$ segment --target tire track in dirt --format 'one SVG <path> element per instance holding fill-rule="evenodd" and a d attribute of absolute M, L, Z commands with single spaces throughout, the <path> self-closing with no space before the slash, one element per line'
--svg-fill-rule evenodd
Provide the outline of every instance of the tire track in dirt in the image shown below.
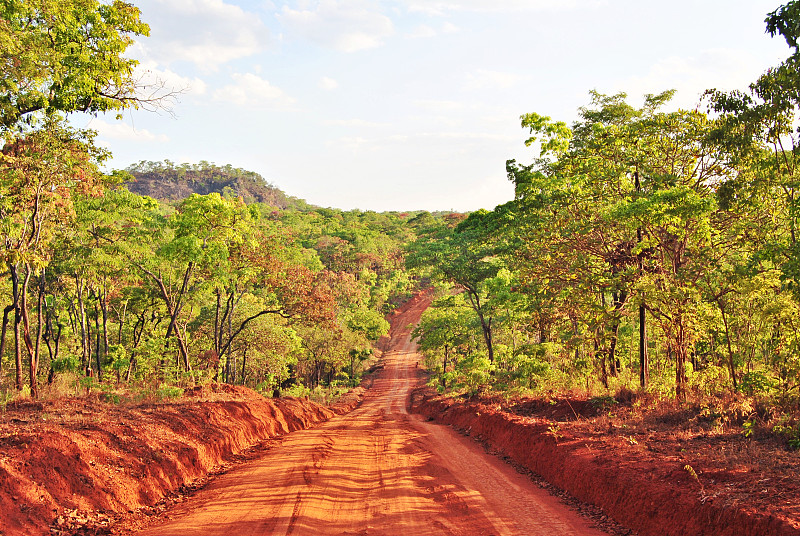
<path fill-rule="evenodd" d="M 415 535 L 486 535 L 597 536 L 604 534 L 517 472 L 450 428 L 423 421 L 420 417 L 407 414 L 408 392 L 418 383 L 416 346 L 410 339 L 410 326 L 417 322 L 430 300 L 420 295 L 392 318 L 391 338 L 384 356 L 385 366 L 359 408 L 313 428 L 286 435 L 280 446 L 265 453 L 264 457 L 230 471 L 168 513 L 168 518 L 140 534 L 165 536 L 198 533 L 209 535 L 391 535 L 401 531 Z"/>

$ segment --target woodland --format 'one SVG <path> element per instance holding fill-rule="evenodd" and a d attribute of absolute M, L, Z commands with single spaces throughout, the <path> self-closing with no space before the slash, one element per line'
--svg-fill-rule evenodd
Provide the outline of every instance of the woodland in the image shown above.
<path fill-rule="evenodd" d="M 3 404 L 16 399 L 100 393 L 110 402 L 125 397 L 171 397 L 194 385 L 217 382 L 246 385 L 266 394 L 331 396 L 354 385 L 375 359 L 372 345 L 390 329 L 384 316 L 422 287 L 435 286 L 437 297 L 415 331 L 434 385 L 447 392 L 513 395 L 581 393 L 603 404 L 645 395 L 652 400 L 702 401 L 713 408 L 744 406 L 743 433 L 763 423 L 794 448 L 800 448 L 800 253 L 797 224 L 800 211 L 796 114 L 800 103 L 800 2 L 789 2 L 766 16 L 766 31 L 788 44 L 787 59 L 738 92 L 707 91 L 696 110 L 674 110 L 671 90 L 646 96 L 642 105 L 630 104 L 626 94 L 591 93 L 572 126 L 536 112 L 521 115 L 522 141 L 536 153 L 530 162 L 507 161 L 508 178 L 515 186 L 515 199 L 493 209 L 469 213 L 343 211 L 313 206 L 283 193 L 257 174 L 228 165 L 145 162 L 106 174 L 100 166 L 110 155 L 95 144 L 95 132 L 71 128 L 65 115 L 160 107 L 173 96 L 159 88 L 139 87 L 133 72 L 137 62 L 122 54 L 135 38 L 149 32 L 136 7 L 119 0 L 13 0 L 0 4 L 0 131 L 0 254 L 2 258 L 0 360 L 0 394 Z"/>

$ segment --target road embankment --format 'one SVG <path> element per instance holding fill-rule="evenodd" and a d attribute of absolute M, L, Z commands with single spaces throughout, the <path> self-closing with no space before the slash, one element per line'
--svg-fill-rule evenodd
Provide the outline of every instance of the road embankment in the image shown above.
<path fill-rule="evenodd" d="M 439 423 L 450 425 L 480 441 L 515 464 L 532 472 L 581 501 L 598 506 L 609 516 L 643 536 L 800 536 L 800 522 L 796 519 L 762 513 L 748 506 L 746 502 L 736 503 L 720 501 L 706 494 L 699 480 L 677 460 L 655 460 L 645 455 L 629 457 L 597 447 L 600 443 L 586 437 L 574 436 L 564 427 L 542 418 L 517 416 L 496 409 L 486 404 L 437 396 L 429 388 L 420 388 L 411 394 L 411 410 Z"/>
<path fill-rule="evenodd" d="M 363 397 L 364 388 L 354 390 L 335 406 L 326 407 L 306 399 L 288 398 L 268 399 L 247 388 L 219 385 L 190 391 L 181 399 L 173 402 L 130 406 L 114 406 L 85 398 L 9 405 L 0 425 L 0 535 L 49 535 L 52 525 L 55 533 L 71 534 L 76 525 L 88 524 L 100 528 L 115 516 L 149 508 L 181 488 L 189 487 L 241 453 L 265 440 L 306 428 L 353 409 Z"/>

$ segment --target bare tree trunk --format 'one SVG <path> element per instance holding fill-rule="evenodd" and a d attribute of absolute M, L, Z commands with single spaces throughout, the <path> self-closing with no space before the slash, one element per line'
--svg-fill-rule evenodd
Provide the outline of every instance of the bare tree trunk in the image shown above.
<path fill-rule="evenodd" d="M 649 359 L 647 343 L 646 314 L 646 306 L 643 300 L 639 307 L 639 377 L 641 389 L 646 389 L 649 383 Z M 644 271 L 644 255 L 641 251 L 637 256 L 637 262 L 639 274 L 642 275 Z M 634 172 L 634 186 L 637 193 L 641 193 L 641 183 L 638 170 Z M 641 244 L 643 237 L 643 232 L 641 227 L 637 227 L 637 244 Z"/>
<path fill-rule="evenodd" d="M 108 323 L 108 304 L 107 300 L 108 296 L 108 292 L 105 281 L 102 293 L 99 297 L 100 299 L 100 306 L 102 315 L 103 349 L 104 356 L 108 356 L 109 346 Z"/>
<path fill-rule="evenodd" d="M 78 275 L 75 275 L 76 287 L 76 296 L 78 304 L 77 313 L 81 336 L 81 361 L 87 376 L 91 375 L 91 356 L 89 327 L 86 316 L 86 311 L 83 296 L 83 283 Z"/>
<path fill-rule="evenodd" d="M 642 389 L 646 389 L 649 383 L 649 357 L 647 345 L 646 316 L 646 308 L 643 303 L 639 308 L 639 364 L 640 368 L 639 373 L 640 386 Z"/>
<path fill-rule="evenodd" d="M 5 353 L 6 345 L 7 330 L 9 319 L 9 315 L 14 308 L 13 304 L 4 308 L 3 314 L 2 327 L 0 331 L 0 380 L 2 380 L 2 360 Z"/>
<path fill-rule="evenodd" d="M 446 343 L 444 346 L 444 355 L 442 375 L 441 381 L 442 387 L 446 389 L 447 385 L 446 384 L 446 377 L 445 375 L 447 371 L 449 352 L 449 347 Z"/>
<path fill-rule="evenodd" d="M 14 310 L 15 360 L 15 387 L 19 392 L 23 387 L 23 372 L 21 344 L 21 336 L 20 325 L 22 321 L 20 307 L 20 298 L 19 277 L 18 266 L 14 264 L 9 264 L 9 268 L 11 276 L 12 285 L 13 301 L 12 305 Z"/>
<path fill-rule="evenodd" d="M 101 336 L 100 317 L 101 315 L 96 302 L 94 307 L 95 317 L 95 358 L 97 370 L 97 376 L 98 382 L 102 382 L 102 361 L 105 357 L 102 353 Z"/>
<path fill-rule="evenodd" d="M 30 266 L 26 266 L 26 271 L 21 288 L 20 301 L 20 307 L 22 319 L 22 330 L 23 340 L 27 350 L 29 359 L 29 383 L 31 391 L 31 396 L 38 399 L 38 352 L 34 347 L 30 335 L 30 320 L 28 310 L 27 296 L 30 279 L 32 274 Z"/>
<path fill-rule="evenodd" d="M 486 345 L 490 362 L 494 363 L 493 335 L 492 330 L 492 318 L 486 319 L 477 289 L 468 287 L 465 287 L 472 307 L 478 316 L 481 324 L 483 338 Z"/>
<path fill-rule="evenodd" d="M 15 309 L 14 321 L 15 363 L 16 371 L 15 386 L 18 391 L 22 390 L 23 386 L 23 381 L 22 372 L 23 368 L 22 361 L 21 336 L 21 324 L 22 320 L 21 315 L 18 305 Z"/>
<path fill-rule="evenodd" d="M 600 370 L 600 379 L 602 384 L 607 390 L 609 386 L 608 379 L 608 374 L 606 364 L 606 360 L 607 356 L 606 352 L 602 350 L 595 335 L 594 347 L 595 355 L 599 362 Z"/>
<path fill-rule="evenodd" d="M 734 358 L 730 338 L 729 326 L 725 309 L 722 304 L 718 302 L 722 316 L 724 325 L 727 345 L 729 370 L 733 386 L 734 391 L 738 389 Z"/>
<path fill-rule="evenodd" d="M 247 357 L 247 346 L 243 350 L 243 356 L 241 369 L 240 382 L 241 385 L 244 385 L 245 381 Z M 351 362 L 351 378 L 352 376 L 352 360 Z"/>
<path fill-rule="evenodd" d="M 37 325 L 35 347 L 35 358 L 32 358 L 31 373 L 32 378 L 37 378 L 40 356 L 40 352 L 43 329 L 43 311 L 45 288 L 45 280 L 46 272 L 45 268 L 42 268 L 39 287 L 37 309 Z M 34 397 L 38 397 L 38 381 L 32 381 L 32 395 L 34 392 L 33 386 L 36 386 Z"/>

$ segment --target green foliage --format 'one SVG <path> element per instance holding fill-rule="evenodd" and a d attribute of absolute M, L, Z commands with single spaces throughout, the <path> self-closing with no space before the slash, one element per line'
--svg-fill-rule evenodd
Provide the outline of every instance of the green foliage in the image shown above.
<path fill-rule="evenodd" d="M 655 396 L 694 397 L 716 408 L 716 399 L 735 390 L 785 408 L 796 408 L 800 386 L 800 254 L 797 237 L 799 208 L 796 132 L 800 62 L 797 46 L 800 3 L 790 2 L 767 16 L 768 32 L 785 37 L 793 52 L 782 65 L 767 72 L 745 92 L 707 92 L 712 115 L 696 110 L 665 110 L 675 91 L 646 95 L 640 107 L 629 104 L 626 94 L 605 95 L 593 91 L 572 126 L 538 113 L 521 115 L 521 125 L 530 135 L 524 142 L 539 149 L 530 164 L 507 161 L 508 176 L 515 186 L 515 199 L 490 211 L 480 210 L 459 221 L 422 214 L 415 219 L 419 237 L 408 249 L 408 264 L 419 276 L 432 278 L 445 294 L 425 316 L 414 334 L 439 387 L 474 391 L 489 386 L 498 390 L 577 389 L 602 397 L 617 389 L 639 387 Z"/>
<path fill-rule="evenodd" d="M 756 421 L 753 419 L 745 421 L 742 425 L 742 433 L 745 438 L 750 438 L 753 436 L 756 425 Z"/>
<path fill-rule="evenodd" d="M 744 373 L 741 378 L 738 387 L 740 391 L 749 395 L 764 394 L 769 394 L 774 392 L 777 383 L 775 379 L 771 377 L 763 371 L 754 371 Z"/>
<path fill-rule="evenodd" d="M 492 384 L 492 376 L 497 367 L 484 355 L 478 354 L 474 354 L 465 358 L 458 363 L 456 367 L 457 374 L 455 382 L 456 388 L 463 389 L 472 394 L 477 394 L 486 390 Z"/>
<path fill-rule="evenodd" d="M 76 372 L 80 369 L 81 365 L 78 356 L 68 355 L 54 360 L 50 363 L 52 368 L 55 373 Z"/>
<path fill-rule="evenodd" d="M 143 103 L 136 95 L 137 84 L 133 71 L 138 62 L 125 56 L 124 52 L 134 41 L 135 37 L 149 34 L 149 27 L 139 20 L 139 9 L 119 0 L 104 3 L 97 0 L 16 0 L 0 3 L 0 65 L 0 129 L 11 129 L 36 112 L 99 112 L 119 109 Z"/>
<path fill-rule="evenodd" d="M 729 383 L 729 374 L 724 367 L 711 365 L 701 370 L 693 372 L 690 377 L 689 387 L 694 390 L 699 395 L 705 397 L 711 396 L 725 391 Z"/>
<path fill-rule="evenodd" d="M 793 449 L 800 449 L 800 423 L 793 424 L 787 421 L 782 422 L 773 427 L 773 431 L 780 436 L 782 436 L 786 441 L 788 446 Z"/>
<path fill-rule="evenodd" d="M 605 413 L 610 411 L 617 405 L 617 401 L 612 396 L 608 395 L 602 395 L 593 397 L 588 402 L 600 412 Z"/>
<path fill-rule="evenodd" d="M 183 394 L 183 389 L 174 386 L 166 385 L 160 385 L 156 390 L 154 394 L 157 400 L 161 401 L 175 399 L 181 397 Z"/>

